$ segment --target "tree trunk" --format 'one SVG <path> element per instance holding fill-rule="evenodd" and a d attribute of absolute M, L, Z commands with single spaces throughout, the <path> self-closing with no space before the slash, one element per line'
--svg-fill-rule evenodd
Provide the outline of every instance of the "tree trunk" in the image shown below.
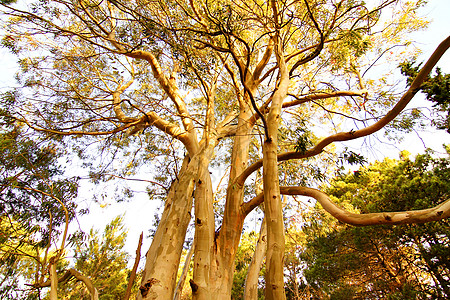
<path fill-rule="evenodd" d="M 195 234 L 194 241 L 195 245 L 194 254 L 194 266 L 193 279 L 190 283 L 192 289 L 193 299 L 198 300 L 211 300 L 211 295 L 210 268 L 213 249 L 214 231 L 214 222 L 213 195 L 211 179 L 208 169 L 209 159 L 211 156 L 215 145 L 207 149 L 207 153 L 203 155 L 199 163 L 198 177 L 195 192 Z"/>
<path fill-rule="evenodd" d="M 191 159 L 185 158 L 183 165 L 177 179 L 173 183 L 169 191 L 162 217 L 149 250 L 146 256 L 146 262 L 143 274 L 142 282 L 137 299 L 162 299 L 164 300 L 173 298 L 174 291 L 179 263 L 185 239 L 186 230 L 190 220 L 195 180 L 198 169 L 198 157 Z"/>
<path fill-rule="evenodd" d="M 258 300 L 258 283 L 259 275 L 267 247 L 267 229 L 265 219 L 263 219 L 261 226 L 260 233 L 252 260 L 249 266 L 245 283 L 244 294 L 244 300 Z"/>
<path fill-rule="evenodd" d="M 283 271 L 285 242 L 284 233 L 284 227 L 282 211 L 282 206 L 279 188 L 277 157 L 277 144 L 276 137 L 265 142 L 263 148 L 263 154 L 264 158 L 263 167 L 264 197 L 265 211 L 265 215 L 267 227 L 267 246 L 266 265 L 267 269 L 266 274 L 266 291 L 265 296 L 267 300 L 278 300 L 285 299 Z M 270 117 L 267 121 L 277 125 L 274 121 Z M 268 125 L 270 127 L 276 127 Z"/>
<path fill-rule="evenodd" d="M 49 261 L 50 267 L 49 265 L 50 283 L 50 289 L 49 300 L 57 300 L 58 298 L 57 296 L 58 280 L 56 269 L 56 264 L 53 257 Z"/>
<path fill-rule="evenodd" d="M 284 266 L 284 254 L 285 246 L 284 227 L 279 182 L 277 152 L 278 146 L 277 139 L 279 123 L 281 119 L 281 113 L 282 103 L 287 94 L 289 82 L 289 77 L 282 50 L 281 42 L 277 40 L 275 53 L 280 72 L 280 78 L 278 88 L 272 97 L 272 101 L 267 118 L 267 126 L 266 130 L 267 134 L 263 146 L 263 176 L 264 196 L 265 216 L 267 228 L 266 281 L 266 287 L 265 294 L 266 300 L 281 300 L 285 299 L 283 268 Z"/>
<path fill-rule="evenodd" d="M 236 178 L 247 168 L 250 140 L 250 136 L 254 123 L 248 122 L 248 120 L 253 114 L 248 105 L 242 101 L 240 107 L 240 113 L 238 117 L 238 124 L 236 133 L 234 137 L 231 159 L 231 168 L 222 225 L 220 230 L 214 240 L 214 256 L 211 263 L 211 284 L 214 295 L 217 299 L 231 299 L 231 292 L 235 267 L 234 262 L 242 231 L 245 216 L 241 213 L 241 206 L 243 202 L 244 192 L 244 186 L 240 185 L 235 182 Z"/>

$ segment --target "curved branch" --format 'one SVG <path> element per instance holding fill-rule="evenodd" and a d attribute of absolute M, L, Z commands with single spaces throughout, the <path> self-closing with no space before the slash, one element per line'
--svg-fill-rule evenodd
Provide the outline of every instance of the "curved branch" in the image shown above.
<path fill-rule="evenodd" d="M 134 80 L 134 72 L 132 72 L 132 78 L 124 85 L 119 86 L 112 94 L 113 100 L 113 109 L 117 118 L 122 122 L 126 123 L 136 121 L 136 118 L 131 118 L 126 116 L 121 107 L 122 102 L 121 96 L 125 90 L 131 86 L 133 84 Z"/>
<path fill-rule="evenodd" d="M 328 195 L 321 191 L 313 188 L 303 187 L 290 187 L 282 186 L 280 189 L 280 193 L 284 195 L 297 195 L 311 197 L 318 201 L 327 212 L 340 221 L 349 224 L 357 226 L 364 226 L 386 224 L 392 224 L 423 223 L 450 218 L 450 199 L 434 207 L 428 209 L 396 212 L 387 212 L 360 214 L 348 212 L 340 207 L 332 201 L 330 199 Z M 261 193 L 241 206 L 242 212 L 246 215 L 250 213 L 253 209 L 261 204 L 264 200 L 263 193 Z"/>
<path fill-rule="evenodd" d="M 65 274 L 60 278 L 58 280 L 59 283 L 67 281 L 73 277 L 74 277 L 78 280 L 83 282 L 88 290 L 91 296 L 91 300 L 98 300 L 98 292 L 91 280 L 91 279 L 86 276 L 83 275 L 75 269 L 71 268 L 71 269 L 67 270 Z M 49 280 L 45 282 L 37 283 L 32 285 L 32 286 L 37 288 L 48 287 L 52 284 Z"/>
<path fill-rule="evenodd" d="M 314 25 L 320 36 L 320 41 L 315 50 L 309 55 L 296 62 L 289 72 L 289 77 L 291 77 L 296 68 L 297 68 L 301 65 L 306 63 L 312 60 L 318 56 L 324 47 L 325 37 L 323 33 L 313 15 L 308 3 L 308 1 L 304 0 L 305 4 L 307 8 L 310 19 L 313 21 Z"/>
<path fill-rule="evenodd" d="M 153 75 L 163 89 L 175 105 L 179 113 L 180 113 L 185 130 L 189 132 L 194 129 L 191 118 L 189 114 L 185 103 L 182 99 L 177 88 L 174 84 L 172 78 L 168 79 L 164 74 L 160 65 L 156 57 L 151 53 L 147 51 L 136 50 L 131 52 L 121 51 L 121 54 L 125 55 L 132 58 L 146 60 L 150 64 L 153 74 Z"/>
<path fill-rule="evenodd" d="M 281 194 L 288 195 L 299 195 L 311 197 L 317 200 L 325 210 L 341 222 L 357 226 L 364 226 L 386 224 L 398 224 L 421 223 L 442 220 L 450 217 L 450 199 L 432 208 L 420 210 L 393 212 L 387 212 L 360 214 L 349 212 L 339 207 L 338 205 L 331 201 L 327 194 L 316 189 L 304 187 L 280 187 Z"/>

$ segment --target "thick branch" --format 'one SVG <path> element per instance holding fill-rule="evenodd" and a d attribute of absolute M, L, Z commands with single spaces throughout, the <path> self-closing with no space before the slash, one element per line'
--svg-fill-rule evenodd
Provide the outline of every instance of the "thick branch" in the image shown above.
<path fill-rule="evenodd" d="M 393 224 L 422 223 L 441 220 L 443 219 L 450 218 L 450 199 L 432 208 L 420 210 L 393 212 L 387 212 L 360 214 L 353 213 L 346 211 L 330 200 L 327 194 L 316 189 L 305 187 L 281 187 L 280 189 L 280 193 L 284 195 L 298 195 L 311 197 L 318 201 L 326 211 L 340 221 L 349 224 L 357 226 L 364 226 L 386 224 Z M 242 212 L 247 215 L 249 213 L 256 207 L 263 203 L 263 193 L 259 194 L 251 200 L 242 205 Z"/>
<path fill-rule="evenodd" d="M 259 78 L 263 70 L 269 61 L 270 58 L 272 54 L 274 45 L 273 38 L 270 38 L 269 43 L 263 56 L 261 60 L 255 68 L 254 72 L 253 73 L 253 81 L 257 81 Z"/>
<path fill-rule="evenodd" d="M 62 277 L 58 279 L 59 283 L 67 281 L 73 277 L 74 277 L 78 280 L 83 282 L 90 293 L 91 297 L 91 300 L 98 300 L 98 292 L 96 288 L 94 286 L 91 280 L 87 277 L 81 274 L 81 273 L 74 269 L 70 269 L 66 271 L 66 272 Z M 40 288 L 44 287 L 48 287 L 51 285 L 51 281 L 45 281 L 47 282 L 37 283 L 32 286 Z"/>
<path fill-rule="evenodd" d="M 393 212 L 384 212 L 376 213 L 358 214 L 349 212 L 339 207 L 338 205 L 331 201 L 327 194 L 316 189 L 304 187 L 280 187 L 281 193 L 285 195 L 299 195 L 311 197 L 317 200 L 327 212 L 334 216 L 338 220 L 345 223 L 357 226 L 364 226 L 384 224 L 396 224 L 421 223 L 442 220 L 450 217 L 450 199 L 432 208 L 420 210 Z"/>
<path fill-rule="evenodd" d="M 195 144 L 196 141 L 194 127 L 189 113 L 188 112 L 186 105 L 179 93 L 179 89 L 175 86 L 173 78 L 168 79 L 164 74 L 160 65 L 156 57 L 151 53 L 147 51 L 137 50 L 136 51 L 128 52 L 124 51 L 120 53 L 136 59 L 141 59 L 146 60 L 150 64 L 153 74 L 153 75 L 163 89 L 175 105 L 181 117 L 182 122 L 184 127 L 191 139 L 190 144 Z M 188 148 L 188 151 L 193 152 L 192 150 L 196 150 L 197 145 L 195 145 L 195 148 Z"/>

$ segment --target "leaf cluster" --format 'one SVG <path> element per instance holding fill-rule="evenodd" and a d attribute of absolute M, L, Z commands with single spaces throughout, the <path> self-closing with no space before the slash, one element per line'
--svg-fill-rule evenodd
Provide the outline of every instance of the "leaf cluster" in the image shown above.
<path fill-rule="evenodd" d="M 450 74 L 443 74 L 440 68 L 436 68 L 434 76 L 428 76 L 427 80 L 423 83 L 419 89 L 421 91 L 426 95 L 426 99 L 434 103 L 434 105 L 445 116 L 433 121 L 437 128 L 445 130 L 450 133 Z M 421 63 L 416 65 L 416 61 L 406 61 L 400 64 L 400 69 L 402 74 L 407 77 L 407 84 L 410 85 L 418 73 Z"/>
<path fill-rule="evenodd" d="M 75 260 L 75 269 L 92 280 L 93 284 L 98 290 L 101 299 L 122 299 L 127 288 L 129 272 L 127 265 L 130 256 L 123 250 L 127 234 L 123 224 L 123 217 L 119 216 L 111 221 L 105 228 L 102 234 L 97 230 L 91 229 L 85 240 L 81 239 L 75 240 L 74 258 Z M 90 295 L 81 282 L 71 281 L 61 286 L 60 295 L 66 299 L 90 299 Z"/>

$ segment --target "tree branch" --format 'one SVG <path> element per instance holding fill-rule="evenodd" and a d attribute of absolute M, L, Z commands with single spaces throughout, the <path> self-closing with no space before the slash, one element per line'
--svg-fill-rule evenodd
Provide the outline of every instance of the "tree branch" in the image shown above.
<path fill-rule="evenodd" d="M 350 96 L 363 97 L 368 91 L 364 89 L 363 90 L 357 91 L 347 91 L 325 92 L 315 93 L 308 95 L 300 96 L 300 97 L 293 94 L 289 94 L 289 96 L 291 96 L 295 98 L 295 100 L 288 102 L 283 103 L 283 108 L 285 108 L 297 105 L 311 101 L 315 100 L 332 98 L 335 97 Z"/>
<path fill-rule="evenodd" d="M 141 232 L 139 239 L 138 246 L 136 250 L 136 256 L 135 260 L 130 276 L 125 294 L 123 299 L 126 300 L 128 300 L 130 298 L 131 292 L 132 287 L 136 277 L 136 274 L 140 259 L 141 253 L 141 249 L 143 238 L 143 232 Z"/>
<path fill-rule="evenodd" d="M 280 189 L 280 193 L 284 195 L 297 195 L 311 197 L 318 201 L 327 212 L 340 221 L 349 224 L 357 226 L 363 226 L 387 224 L 393 225 L 396 224 L 422 223 L 441 220 L 443 219 L 450 218 L 450 199 L 432 208 L 420 210 L 393 212 L 387 212 L 360 214 L 353 213 L 346 211 L 330 200 L 329 196 L 320 190 L 306 187 L 290 187 L 282 186 Z M 262 192 L 248 202 L 242 204 L 241 208 L 245 216 L 249 213 L 256 207 L 263 203 L 263 194 Z"/>
<path fill-rule="evenodd" d="M 88 290 L 91 296 L 91 300 L 98 300 L 98 292 L 91 280 L 91 279 L 83 275 L 75 269 L 71 268 L 72 269 L 67 270 L 65 274 L 62 277 L 58 279 L 58 283 L 66 282 L 67 281 L 74 277 L 78 280 L 83 282 Z M 37 288 L 48 287 L 51 285 L 51 281 L 45 281 L 47 282 L 37 283 L 32 285 L 32 286 Z"/>
<path fill-rule="evenodd" d="M 281 193 L 285 195 L 299 195 L 311 197 L 317 200 L 325 210 L 341 222 L 357 226 L 364 226 L 386 224 L 398 224 L 421 223 L 442 220 L 450 217 L 450 199 L 432 208 L 420 210 L 393 212 L 387 212 L 360 214 L 352 213 L 340 208 L 338 205 L 331 201 L 327 194 L 316 189 L 304 187 L 280 187 Z"/>
<path fill-rule="evenodd" d="M 385 116 L 375 123 L 369 126 L 359 130 L 353 131 L 336 133 L 323 139 L 314 147 L 304 152 L 286 152 L 278 155 L 278 161 L 284 161 L 292 159 L 300 159 L 314 156 L 322 152 L 325 147 L 334 142 L 347 141 L 366 136 L 374 133 L 381 129 L 394 119 L 409 103 L 418 91 L 423 82 L 442 56 L 450 46 L 450 35 L 442 42 L 439 45 L 415 78 L 408 90 L 397 103 Z M 243 185 L 247 177 L 262 166 L 262 158 L 249 166 L 236 180 L 236 184 Z"/>
<path fill-rule="evenodd" d="M 310 19 L 313 21 L 314 25 L 318 32 L 320 36 L 320 41 L 319 43 L 313 52 L 309 55 L 296 62 L 289 72 L 289 76 L 291 77 L 296 68 L 297 68 L 301 65 L 306 63 L 312 60 L 319 55 L 323 48 L 324 47 L 325 37 L 317 22 L 314 17 L 310 8 L 307 0 L 304 0 L 305 4 L 307 8 Z"/>

